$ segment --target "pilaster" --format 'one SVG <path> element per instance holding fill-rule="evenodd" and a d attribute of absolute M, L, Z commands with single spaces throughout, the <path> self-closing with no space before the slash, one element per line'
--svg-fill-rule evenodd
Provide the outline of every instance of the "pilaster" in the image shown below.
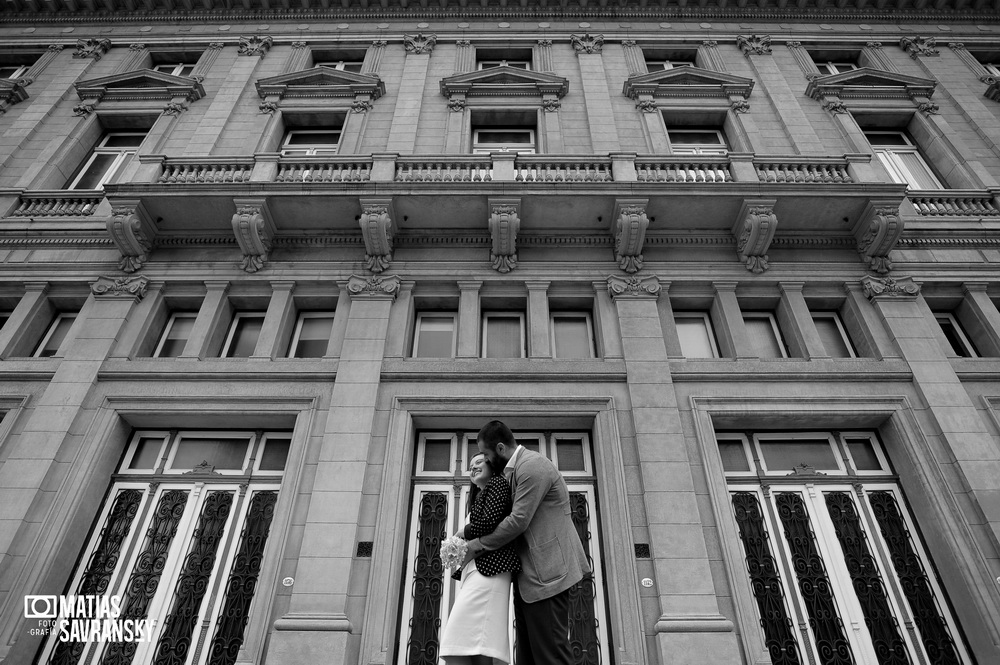
<path fill-rule="evenodd" d="M 802 293 L 804 282 L 781 282 L 779 286 L 782 295 L 776 312 L 779 324 L 792 356 L 813 359 L 830 357 L 824 346 L 813 321 L 812 316 Z"/>
<path fill-rule="evenodd" d="M 467 39 L 456 40 L 455 73 L 467 73 L 475 70 L 476 60 L 476 50 L 471 41 Z"/>
<path fill-rule="evenodd" d="M 552 39 L 539 39 L 534 48 L 534 63 L 538 71 L 552 73 L 554 69 L 552 62 Z"/>
<path fill-rule="evenodd" d="M 228 320 L 231 308 L 228 302 L 227 296 L 230 285 L 229 281 L 205 281 L 206 293 L 192 328 L 188 341 L 180 358 L 197 359 L 204 358 L 210 350 L 211 345 L 223 333 L 222 326 L 223 319 Z"/>
<path fill-rule="evenodd" d="M 704 40 L 700 45 L 697 52 L 696 61 L 702 68 L 718 72 L 725 72 L 726 69 L 724 60 L 718 49 L 718 42 L 714 40 Z"/>
<path fill-rule="evenodd" d="M 131 43 L 126 53 L 121 59 L 114 73 L 123 73 L 132 71 L 143 68 L 143 65 L 149 60 L 150 56 L 149 51 L 146 45 L 141 43 Z"/>
<path fill-rule="evenodd" d="M 739 359 L 757 358 L 757 352 L 753 349 L 747 336 L 742 316 L 742 312 L 736 294 L 737 282 L 714 282 L 714 286 L 716 295 L 712 307 L 712 320 L 716 327 L 717 337 L 722 355 Z"/>
<path fill-rule="evenodd" d="M 958 309 L 959 315 L 968 322 L 965 326 L 966 330 L 972 337 L 981 355 L 993 357 L 1000 357 L 1000 313 L 987 293 L 988 283 L 967 282 L 963 284 L 964 298 Z"/>
<path fill-rule="evenodd" d="M 423 35 L 411 36 L 407 35 L 403 38 L 406 55 L 403 67 L 402 81 L 397 95 L 397 99 L 387 141 L 386 150 L 407 154 L 413 154 L 423 93 L 425 88 L 430 56 L 436 42 L 436 35 Z"/>
<path fill-rule="evenodd" d="M 479 298 L 479 291 L 482 285 L 482 281 L 460 281 L 456 284 L 460 290 L 458 324 L 457 358 L 475 358 L 479 356 L 480 336 L 480 325 L 481 313 Z"/>
<path fill-rule="evenodd" d="M 378 72 L 383 54 L 388 43 L 386 40 L 378 39 L 372 41 L 366 52 L 362 66 L 361 73 L 368 74 L 374 74 Z"/>
<path fill-rule="evenodd" d="M 605 153 L 618 149 L 620 144 L 602 57 L 604 39 L 603 35 L 585 35 L 572 35 L 571 40 L 578 57 L 582 81 L 583 97 L 590 134 L 593 153 Z"/>
<path fill-rule="evenodd" d="M 241 49 L 239 57 L 233 57 L 231 50 L 227 55 L 232 63 L 217 92 L 213 95 L 211 103 L 204 113 L 198 126 L 184 150 L 184 155 L 203 155 L 211 153 L 232 113 L 234 100 L 239 99 L 248 85 L 260 60 L 260 55 L 248 57 Z M 218 49 L 219 53 L 215 57 L 222 59 L 224 49 Z M 272 117 L 266 115 L 259 130 L 263 130 L 263 124 Z"/>
<path fill-rule="evenodd" d="M 647 69 L 641 48 L 637 45 L 636 41 L 632 39 L 625 39 L 621 43 L 629 76 L 647 73 Z"/>
<path fill-rule="evenodd" d="M 898 72 L 898 69 L 886 53 L 881 42 L 873 41 L 869 41 L 861 52 L 861 65 L 889 72 Z"/>
<path fill-rule="evenodd" d="M 289 341 L 289 328 L 295 325 L 293 293 L 296 285 L 294 281 L 271 281 L 272 293 L 254 352 L 250 359 L 267 360 L 273 359 L 283 352 Z"/>
<path fill-rule="evenodd" d="M 23 350 L 29 342 L 26 338 L 31 332 L 29 323 L 38 318 L 45 305 L 49 286 L 47 282 L 26 282 L 24 286 L 24 294 L 10 315 L 7 321 L 0 329 L 0 358 L 7 358 L 20 352 L 27 353 Z"/>
<path fill-rule="evenodd" d="M 551 349 L 550 321 L 547 292 L 550 282 L 546 281 L 527 281 L 525 284 L 528 294 L 527 314 L 528 348 L 530 358 L 553 358 L 553 349 Z"/>

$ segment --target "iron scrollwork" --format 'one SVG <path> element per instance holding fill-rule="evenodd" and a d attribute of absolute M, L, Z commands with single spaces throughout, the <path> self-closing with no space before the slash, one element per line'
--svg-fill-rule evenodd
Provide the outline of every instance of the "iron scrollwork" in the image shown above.
<path fill-rule="evenodd" d="M 437 665 L 441 623 L 441 604 L 444 588 L 444 567 L 440 557 L 440 544 L 446 533 L 448 510 L 448 495 L 442 492 L 428 492 L 421 498 L 417 538 L 418 547 L 414 563 L 414 576 L 412 590 L 413 613 L 409 623 L 410 633 L 406 648 L 408 656 L 407 663 L 411 665 Z"/>
<path fill-rule="evenodd" d="M 588 576 L 569 589 L 570 633 L 570 646 L 575 665 L 598 665 L 601 661 L 601 653 L 597 619 L 595 612 L 596 587 L 593 576 Z M 580 492 L 570 492 L 571 517 L 592 568 L 593 560 L 589 553 L 589 544 L 591 539 L 589 510 L 586 495 Z"/>

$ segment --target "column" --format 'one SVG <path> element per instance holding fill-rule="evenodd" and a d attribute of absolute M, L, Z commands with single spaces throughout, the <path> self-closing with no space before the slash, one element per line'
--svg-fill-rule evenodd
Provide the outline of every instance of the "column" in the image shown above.
<path fill-rule="evenodd" d="M 630 76 L 634 75 L 647 73 L 647 69 L 642 51 L 634 39 L 626 39 L 621 42 L 624 54 L 626 65 Z"/>
<path fill-rule="evenodd" d="M 803 296 L 802 291 L 804 283 L 800 282 L 783 282 L 779 284 L 782 295 L 776 313 L 779 325 L 789 346 L 790 355 L 794 357 L 810 358 L 826 358 L 830 357 L 823 344 L 812 318 L 811 313 Z"/>
<path fill-rule="evenodd" d="M 425 87 L 430 56 L 436 41 L 436 36 L 430 35 L 407 36 L 403 40 L 407 53 L 404 63 L 403 73 L 385 150 L 405 154 L 413 154 L 422 99 Z"/>
<path fill-rule="evenodd" d="M 455 74 L 464 73 L 475 71 L 476 66 L 476 51 L 469 39 L 461 39 L 456 41 Z"/>
<path fill-rule="evenodd" d="M 291 51 L 285 61 L 282 73 L 286 73 L 297 72 L 306 69 L 310 60 L 311 52 L 306 41 L 296 41 L 291 43 Z"/>
<path fill-rule="evenodd" d="M 184 351 L 178 358 L 198 359 L 204 358 L 220 335 L 224 333 L 224 326 L 220 325 L 223 319 L 229 320 L 231 311 L 231 307 L 228 302 L 227 294 L 230 285 L 229 281 L 206 281 L 206 294 L 192 328 L 190 336 L 185 346 Z"/>
<path fill-rule="evenodd" d="M 214 42 L 209 44 L 206 50 L 204 51 L 192 70 L 191 77 L 197 80 L 203 80 L 207 72 L 211 70 L 225 45 L 221 42 Z"/>
<path fill-rule="evenodd" d="M 718 50 L 718 42 L 714 40 L 704 40 L 698 50 L 696 58 L 696 64 L 705 69 L 720 72 L 726 72 L 725 62 Z"/>
<path fill-rule="evenodd" d="M 537 71 L 552 73 L 554 69 L 552 62 L 552 39 L 539 39 L 533 50 L 533 65 Z"/>
<path fill-rule="evenodd" d="M 608 292 L 606 281 L 593 281 L 593 287 L 595 292 L 594 313 L 594 324 L 595 340 L 598 350 L 603 350 L 602 357 L 606 359 L 621 359 L 623 355 L 618 319 L 614 304 Z"/>
<path fill-rule="evenodd" d="M 25 293 L 19 301 L 5 325 L 0 330 L 0 358 L 7 358 L 13 355 L 19 355 L 29 352 L 24 350 L 29 342 L 27 338 L 34 331 L 31 322 L 41 318 L 41 314 L 47 305 L 46 295 L 48 290 L 48 282 L 30 282 L 24 284 Z"/>
<path fill-rule="evenodd" d="M 593 152 L 599 154 L 618 150 L 621 146 L 619 139 L 604 66 L 602 61 L 603 35 L 572 35 L 571 40 L 578 57 L 582 81 L 583 95 Z"/>
<path fill-rule="evenodd" d="M 414 281 L 401 281 L 395 303 L 392 309 L 388 335 L 386 341 L 385 357 L 401 358 L 405 355 L 408 344 L 412 341 L 416 315 L 413 296 Z"/>
<path fill-rule="evenodd" d="M 123 329 L 119 342 L 112 350 L 110 358 L 123 359 L 139 356 L 151 356 L 155 350 L 159 335 L 170 315 L 164 304 L 165 283 L 161 282 L 148 282 L 146 295 L 136 307 Z"/>
<path fill-rule="evenodd" d="M 988 283 L 967 283 L 962 284 L 965 296 L 958 309 L 958 313 L 966 330 L 972 336 L 981 355 L 985 356 L 996 357 L 1000 356 L 1000 312 L 987 294 Z"/>
<path fill-rule="evenodd" d="M 528 293 L 527 319 L 528 341 L 528 354 L 530 358 L 550 358 L 554 355 L 551 346 L 549 311 L 547 295 L 548 281 L 529 281 L 525 283 Z"/>
<path fill-rule="evenodd" d="M 374 40 L 366 52 L 362 66 L 361 73 L 366 74 L 374 74 L 378 72 L 382 56 L 387 45 L 387 40 Z"/>
<path fill-rule="evenodd" d="M 295 309 L 293 294 L 296 285 L 294 281 L 271 281 L 272 293 L 254 352 L 250 359 L 265 360 L 270 360 L 285 352 L 288 346 L 292 329 L 296 323 L 294 315 Z"/>
<path fill-rule="evenodd" d="M 337 302 L 331 333 L 330 339 L 325 358 L 334 357 L 339 357 L 341 352 L 347 329 L 350 314 L 351 304 L 351 300 L 348 292 L 346 286 L 340 288 L 339 296 Z"/>
<path fill-rule="evenodd" d="M 315 478 L 313 484 L 289 611 L 275 623 L 267 655 L 267 661 L 297 663 L 321 662 L 337 665 L 350 663 L 352 634 L 361 628 L 363 615 L 348 604 L 361 501 L 391 305 L 400 285 L 398 276 L 383 276 L 378 281 L 352 276 L 347 285 L 352 303 Z"/>
<path fill-rule="evenodd" d="M 459 281 L 457 284 L 460 290 L 458 320 L 458 331 L 457 358 L 474 358 L 479 357 L 480 336 L 480 314 L 479 291 L 482 281 Z"/>
<path fill-rule="evenodd" d="M 843 320 L 860 355 L 881 360 L 899 360 L 900 356 L 892 340 L 887 333 L 882 320 L 864 294 L 860 283 L 847 283 L 845 286 L 846 300 L 842 309 Z"/>
<path fill-rule="evenodd" d="M 716 330 L 721 356 L 740 359 L 757 358 L 757 353 L 752 347 L 746 333 L 741 310 L 736 295 L 736 282 L 716 282 L 714 286 L 716 294 L 711 310 L 711 318 Z"/>
<path fill-rule="evenodd" d="M 714 587 L 710 562 L 697 503 L 691 467 L 666 353 L 657 302 L 661 288 L 657 277 L 651 276 L 629 279 L 614 276 L 608 277 L 608 286 L 617 310 L 627 374 L 627 385 L 635 434 L 641 495 L 633 498 L 642 502 L 646 515 L 655 576 L 654 587 L 642 593 L 649 602 L 654 595 L 659 607 L 660 617 L 655 626 L 656 640 L 661 663 L 701 663 L 706 653 L 717 664 L 742 662 L 732 623 L 720 614 Z"/>

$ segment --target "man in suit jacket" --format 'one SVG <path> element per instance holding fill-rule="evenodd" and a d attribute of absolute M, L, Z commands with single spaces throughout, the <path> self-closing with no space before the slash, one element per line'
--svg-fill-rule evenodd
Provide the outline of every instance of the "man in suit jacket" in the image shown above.
<path fill-rule="evenodd" d="M 517 665 L 572 665 L 569 642 L 569 589 L 591 572 L 587 557 L 572 521 L 568 489 L 556 466 L 545 457 L 518 445 L 510 429 L 500 421 L 491 421 L 480 430 L 477 444 L 496 469 L 504 466 L 504 473 L 510 483 L 513 496 L 513 510 L 493 532 L 468 542 L 470 556 L 497 549 L 514 540 L 523 570 L 514 581 L 514 607 L 517 635 Z"/>

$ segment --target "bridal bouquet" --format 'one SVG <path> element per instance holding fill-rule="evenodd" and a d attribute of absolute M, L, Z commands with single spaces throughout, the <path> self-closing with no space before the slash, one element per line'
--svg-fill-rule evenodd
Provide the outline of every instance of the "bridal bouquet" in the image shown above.
<path fill-rule="evenodd" d="M 452 569 L 456 569 L 460 567 L 464 561 L 467 551 L 467 541 L 457 535 L 453 535 L 442 541 L 440 552 L 440 556 L 443 564 L 446 568 Z"/>

